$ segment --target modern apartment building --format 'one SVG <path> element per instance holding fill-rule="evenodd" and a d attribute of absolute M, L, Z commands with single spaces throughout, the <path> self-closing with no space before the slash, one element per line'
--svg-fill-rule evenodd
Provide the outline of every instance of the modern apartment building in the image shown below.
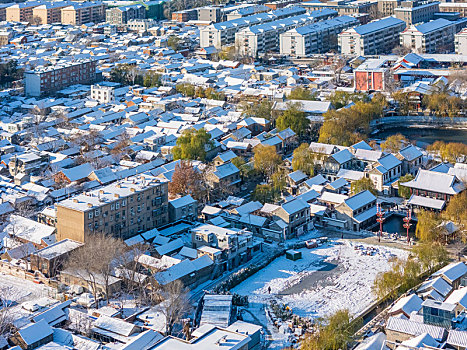
<path fill-rule="evenodd" d="M 392 17 L 388 17 L 383 19 L 374 21 L 370 23 L 343 31 L 338 37 L 339 48 L 341 53 L 347 55 L 376 55 L 390 52 L 400 42 L 399 35 L 405 28 L 406 24 L 402 20 Z"/>
<path fill-rule="evenodd" d="M 386 88 L 386 82 L 390 75 L 389 65 L 387 59 L 368 59 L 355 69 L 354 70 L 354 77 L 355 89 L 358 91 L 384 91 Z"/>
<path fill-rule="evenodd" d="M 222 19 L 222 12 L 220 7 L 214 6 L 206 6 L 197 9 L 197 20 L 200 21 L 212 22 L 216 23 L 221 21 Z"/>
<path fill-rule="evenodd" d="M 296 16 L 249 27 L 242 30 L 236 33 L 236 46 L 240 53 L 254 57 L 259 54 L 263 54 L 272 51 L 278 51 L 280 46 L 280 42 L 279 38 L 280 34 L 297 27 L 304 26 L 315 22 L 315 18 L 312 15 L 304 15 Z M 323 11 L 332 11 L 333 16 L 337 15 L 337 11 L 327 10 Z"/>
<path fill-rule="evenodd" d="M 378 15 L 381 17 L 385 17 L 394 15 L 394 12 L 395 8 L 399 7 L 401 3 L 401 0 L 378 0 Z"/>
<path fill-rule="evenodd" d="M 245 6 L 228 12 L 224 10 L 224 13 L 228 21 L 252 15 L 259 13 L 267 12 L 271 10 L 270 8 L 264 5 L 248 5 L 250 6 Z"/>
<path fill-rule="evenodd" d="M 92 84 L 96 79 L 96 61 L 92 60 L 78 60 L 74 62 L 60 62 L 52 66 L 43 67 L 45 66 L 37 67 L 33 70 L 25 72 L 25 92 L 27 96 L 32 96 L 37 97 L 50 94 L 69 86 L 76 84 Z"/>
<path fill-rule="evenodd" d="M 304 2 L 299 5 L 303 7 L 308 11 L 314 11 L 324 9 L 331 9 L 337 11 L 340 16 L 345 15 L 370 14 L 373 18 L 376 13 L 378 5 L 376 1 L 364 1 L 334 0 L 325 2 L 311 1 Z"/>
<path fill-rule="evenodd" d="M 32 22 L 33 14 L 33 9 L 38 6 L 42 5 L 42 2 L 38 1 L 27 2 L 17 3 L 6 8 L 6 21 L 11 22 Z"/>
<path fill-rule="evenodd" d="M 137 4 L 139 5 L 134 5 L 118 7 L 111 8 L 106 10 L 106 22 L 113 24 L 127 24 L 129 20 L 138 19 L 142 19 L 146 18 L 146 10 L 143 5 Z"/>
<path fill-rule="evenodd" d="M 400 7 L 394 8 L 394 13 L 395 17 L 404 21 L 407 26 L 420 23 L 427 22 L 434 19 L 434 14 L 440 11 L 439 8 L 439 2 L 435 1 L 427 1 L 409 0 L 407 1 L 402 1 Z"/>
<path fill-rule="evenodd" d="M 147 174 L 141 174 L 118 181 L 99 189 L 76 196 L 62 201 L 57 204 L 57 241 L 68 238 L 78 242 L 84 242 L 89 234 L 101 233 L 124 239 L 131 237 L 139 233 L 168 223 L 168 182 Z"/>
<path fill-rule="evenodd" d="M 296 28 L 288 31 L 280 35 L 280 54 L 296 57 L 305 57 L 312 54 L 327 52 L 332 49 L 337 49 L 337 37 L 340 32 L 348 28 L 359 25 L 360 23 L 355 17 L 349 16 L 342 16 L 315 23 L 305 26 Z"/>
<path fill-rule="evenodd" d="M 467 2 L 462 2 L 464 3 L 458 2 L 443 2 L 439 4 L 439 11 L 442 12 L 454 12 L 459 13 L 461 17 L 467 17 Z"/>
<path fill-rule="evenodd" d="M 186 9 L 188 10 L 183 10 L 175 12 L 172 13 L 172 21 L 181 22 L 187 22 L 191 20 L 197 20 L 197 16 L 198 14 L 197 9 Z"/>
<path fill-rule="evenodd" d="M 146 32 L 151 28 L 155 26 L 156 22 L 154 19 L 132 19 L 127 22 L 127 27 L 129 30 L 141 32 Z"/>
<path fill-rule="evenodd" d="M 0 22 L 6 20 L 6 9 L 12 5 L 12 3 L 3 3 L 5 4 L 0 4 Z"/>
<path fill-rule="evenodd" d="M 58 2 L 44 2 L 43 4 L 33 8 L 33 20 L 35 24 L 35 18 L 40 18 L 40 24 L 46 24 L 61 23 L 61 10 L 65 7 L 69 6 L 71 2 L 65 1 Z"/>
<path fill-rule="evenodd" d="M 111 86 L 108 86 L 96 84 L 91 86 L 91 99 L 98 101 L 101 103 L 110 103 L 114 101 L 115 101 L 115 88 Z"/>
<path fill-rule="evenodd" d="M 461 55 L 467 55 L 467 29 L 465 29 L 455 35 L 455 50 L 456 54 Z"/>
<path fill-rule="evenodd" d="M 71 5 L 62 9 L 61 17 L 62 19 L 62 24 L 80 25 L 91 22 L 95 23 L 99 23 L 105 20 L 105 5 L 100 2 L 76 2 Z"/>
<path fill-rule="evenodd" d="M 220 49 L 222 46 L 234 44 L 235 40 L 235 34 L 242 29 L 248 27 L 285 18 L 296 16 L 303 14 L 306 12 L 304 8 L 300 7 L 292 7 L 290 8 L 285 8 L 265 13 L 261 13 L 233 20 L 213 24 L 205 27 L 200 30 L 200 47 L 206 47 L 213 46 Z"/>
<path fill-rule="evenodd" d="M 444 53 L 451 52 L 454 48 L 454 39 L 456 23 L 445 19 L 437 19 L 417 26 L 413 25 L 405 29 L 400 35 L 400 44 L 405 47 L 410 48 L 412 52 L 421 53 Z"/>

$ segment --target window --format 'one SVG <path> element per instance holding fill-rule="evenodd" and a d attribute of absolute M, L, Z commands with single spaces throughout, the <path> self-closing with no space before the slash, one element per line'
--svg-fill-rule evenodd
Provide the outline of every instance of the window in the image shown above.
<path fill-rule="evenodd" d="M 93 213 L 91 210 L 88 214 L 88 218 L 91 219 L 93 218 Z"/>
<path fill-rule="evenodd" d="M 99 216 L 100 214 L 100 209 L 96 209 L 94 214 L 95 216 Z"/>
<path fill-rule="evenodd" d="M 203 239 L 201 235 L 196 235 L 195 237 L 196 241 L 203 241 Z"/>
<path fill-rule="evenodd" d="M 126 200 L 125 199 L 121 201 L 123 202 L 121 203 L 122 207 L 125 207 L 126 205 Z"/>
<path fill-rule="evenodd" d="M 121 203 L 117 202 L 115 204 L 115 208 L 117 211 L 120 207 L 120 204 Z"/>

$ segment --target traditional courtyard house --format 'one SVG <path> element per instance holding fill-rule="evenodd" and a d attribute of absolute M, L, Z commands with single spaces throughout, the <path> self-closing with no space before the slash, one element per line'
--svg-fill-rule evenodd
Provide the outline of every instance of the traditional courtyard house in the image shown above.
<path fill-rule="evenodd" d="M 304 201 L 300 199 L 294 199 L 281 205 L 280 207 L 273 211 L 273 215 L 282 220 L 287 224 L 286 235 L 287 238 L 299 236 L 307 232 L 310 228 L 311 223 L 310 216 L 309 205 Z"/>
<path fill-rule="evenodd" d="M 69 239 L 65 239 L 42 249 L 31 254 L 31 270 L 39 271 L 43 274 L 48 277 L 53 277 L 58 274 L 61 268 L 63 263 L 72 251 L 79 248 L 83 245 L 82 243 L 73 241 Z"/>
<path fill-rule="evenodd" d="M 384 191 L 385 194 L 390 194 L 391 186 L 392 182 L 396 181 L 401 175 L 402 166 L 402 162 L 392 154 L 387 154 L 371 165 L 371 170 L 368 171 L 369 177 L 372 181 L 377 191 L 382 192 Z"/>
<path fill-rule="evenodd" d="M 428 170 L 419 169 L 419 170 L 416 176 L 413 180 L 400 184 L 409 188 L 412 195 L 408 203 L 413 206 L 416 207 L 426 208 L 432 210 L 442 210 L 451 197 L 463 191 L 465 187 L 459 179 L 454 175 Z"/>
<path fill-rule="evenodd" d="M 174 222 L 185 219 L 186 220 L 195 220 L 198 215 L 198 201 L 192 198 L 190 194 L 182 197 L 169 201 L 169 207 L 168 205 L 169 213 L 169 222 Z"/>
<path fill-rule="evenodd" d="M 351 230 L 358 231 L 364 228 L 375 221 L 376 217 L 376 198 L 369 190 L 365 190 L 346 199 L 340 204 L 335 207 L 337 219 L 346 221 L 346 228 Z"/>
<path fill-rule="evenodd" d="M 254 247 L 253 236 L 250 232 L 243 230 L 237 230 L 219 227 L 209 224 L 205 224 L 191 229 L 192 241 L 193 248 L 199 248 L 203 246 L 210 246 L 222 250 L 222 257 L 225 270 L 229 270 L 251 259 Z"/>
<path fill-rule="evenodd" d="M 323 176 L 327 177 L 327 179 L 331 181 L 335 180 L 338 172 L 342 169 L 351 169 L 354 157 L 352 153 L 347 149 L 343 149 L 334 153 L 328 157 L 324 162 L 321 171 Z"/>
<path fill-rule="evenodd" d="M 239 169 L 233 164 L 229 162 L 215 167 L 214 171 L 210 172 L 208 175 L 208 180 L 215 191 L 226 191 L 234 193 L 239 187 L 241 181 Z"/>
<path fill-rule="evenodd" d="M 408 145 L 400 150 L 396 156 L 400 160 L 402 161 L 402 175 L 411 174 L 415 176 L 418 171 L 422 165 L 422 160 L 423 155 L 419 148 L 413 145 Z"/>

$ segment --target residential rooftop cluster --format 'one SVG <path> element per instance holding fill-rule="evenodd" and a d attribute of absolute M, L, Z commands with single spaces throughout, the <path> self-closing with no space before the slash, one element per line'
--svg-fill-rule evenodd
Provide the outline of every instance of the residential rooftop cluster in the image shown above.
<path fill-rule="evenodd" d="M 389 147 L 376 135 L 387 129 L 408 126 L 465 127 L 467 42 L 465 2 L 379 0 L 245 2 L 216 5 L 202 0 L 185 8 L 179 1 L 38 1 L 0 3 L 0 291 L 0 313 L 8 313 L 8 319 L 0 317 L 0 349 L 262 349 L 280 333 L 283 339 L 293 331 L 298 339 L 308 331 L 272 316 L 271 305 L 260 304 L 260 318 L 250 317 L 248 298 L 230 292 L 239 283 L 278 258 L 300 260 L 302 247 L 319 248 L 327 239 L 302 241 L 305 235 L 377 235 L 380 215 L 406 215 L 413 224 L 419 211 L 442 213 L 455 197 L 464 193 L 467 180 L 466 153 L 449 154 L 401 137 L 395 146 Z M 463 301 L 467 268 L 462 262 L 447 266 L 430 277 L 417 291 L 395 302 L 384 330 L 363 344 L 366 349 L 408 349 L 427 348 L 466 349 Z M 370 106 L 384 100 L 377 116 L 356 128 L 352 140 L 320 139 L 322 126 L 334 118 L 362 110 L 370 116 Z M 86 259 L 76 262 L 101 237 L 110 240 L 87 260 L 103 261 L 114 243 L 116 253 L 104 266 L 88 266 Z M 453 240 L 463 228 L 451 221 L 442 223 Z M 386 233 L 384 238 L 411 249 L 405 238 Z M 297 167 L 300 151 L 309 158 Z M 432 96 L 446 98 L 438 103 L 428 103 Z M 168 307 L 179 307 L 172 319 Z M 261 160 L 262 149 L 270 152 Z"/>

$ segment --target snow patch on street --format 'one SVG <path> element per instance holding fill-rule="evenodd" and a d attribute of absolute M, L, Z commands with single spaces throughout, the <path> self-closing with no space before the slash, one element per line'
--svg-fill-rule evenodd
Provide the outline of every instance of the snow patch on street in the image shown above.
<path fill-rule="evenodd" d="M 273 298 L 290 306 L 296 315 L 311 317 L 321 317 L 345 308 L 355 315 L 361 313 L 376 300 L 372 290 L 373 281 L 378 273 L 390 269 L 389 258 L 396 256 L 402 258 L 406 258 L 408 254 L 403 250 L 378 246 L 369 246 L 364 244 L 342 240 L 335 240 L 314 249 L 300 249 L 303 258 L 294 262 L 282 256 L 275 260 L 265 268 L 249 278 L 233 289 L 232 292 L 248 296 L 251 301 L 268 303 L 266 302 Z M 271 291 L 269 295 L 269 286 Z"/>

